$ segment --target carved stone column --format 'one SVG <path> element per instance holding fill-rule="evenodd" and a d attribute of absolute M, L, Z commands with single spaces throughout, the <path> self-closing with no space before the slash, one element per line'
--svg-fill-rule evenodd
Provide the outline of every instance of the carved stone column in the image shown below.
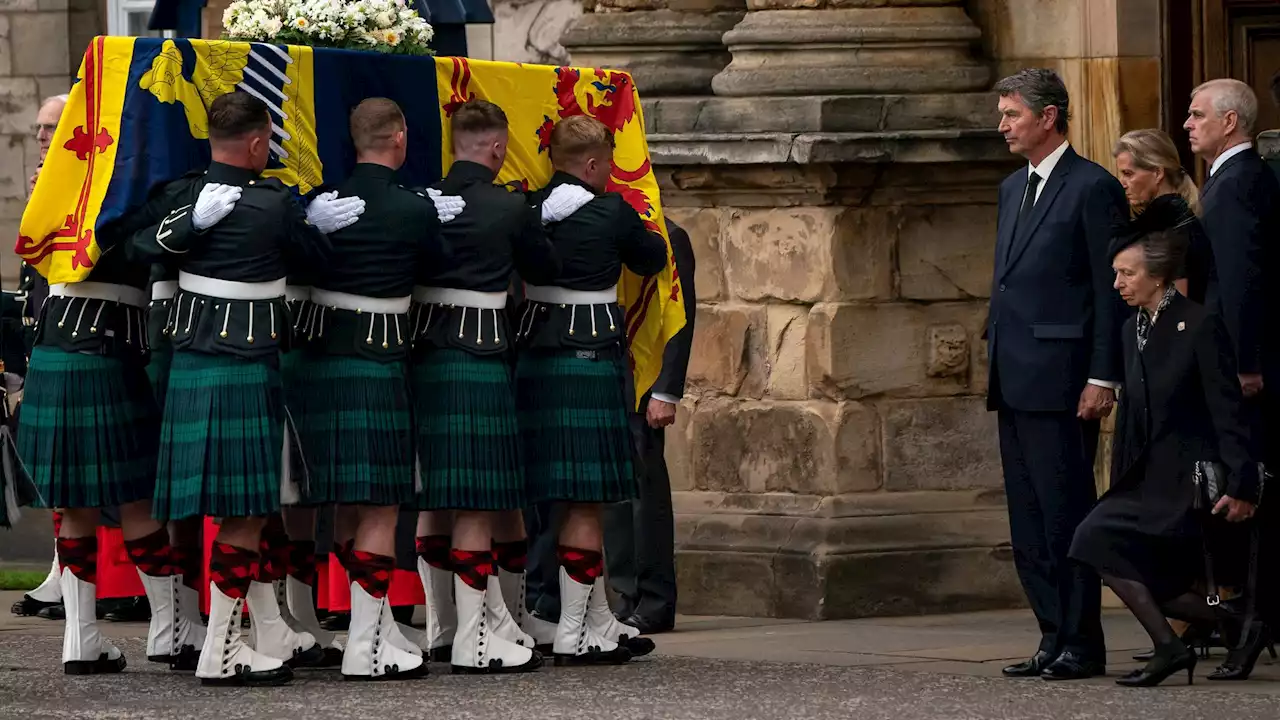
<path fill-rule="evenodd" d="M 982 31 L 966 16 L 964 0 L 748 0 L 745 16 L 722 39 L 733 60 L 704 87 L 654 93 L 637 72 L 649 145 L 665 213 L 688 231 L 694 246 L 698 308 L 686 393 L 666 444 L 675 508 L 680 610 L 687 613 L 829 618 L 1009 607 L 1024 601 L 1011 561 L 994 415 L 986 411 L 985 321 L 994 254 L 997 187 L 1019 163 L 999 135 L 989 66 L 976 53 Z M 604 64 L 643 69 L 672 42 L 651 34 L 627 44 L 658 12 L 597 12 L 582 22 L 598 37 L 616 37 Z"/>
<path fill-rule="evenodd" d="M 589 11 L 572 24 L 560 40 L 569 51 L 576 65 L 618 68 L 631 72 L 643 97 L 710 94 L 712 78 L 728 64 L 731 56 L 720 40 L 745 14 L 744 0 L 601 0 L 591 3 Z"/>
<path fill-rule="evenodd" d="M 982 33 L 966 14 L 961 0 L 749 0 L 750 13 L 722 39 L 734 59 L 713 81 L 714 93 L 723 96 L 750 96 L 834 94 L 960 92 L 985 89 L 989 84 L 989 69 L 974 56 L 973 50 Z M 790 9 L 801 5 L 818 9 Z"/>

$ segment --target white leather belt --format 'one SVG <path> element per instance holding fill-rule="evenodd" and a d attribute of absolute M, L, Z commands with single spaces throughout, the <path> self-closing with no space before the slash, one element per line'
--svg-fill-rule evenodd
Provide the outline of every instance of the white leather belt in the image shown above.
<path fill-rule="evenodd" d="M 415 286 L 413 293 L 413 299 L 419 303 L 428 304 L 442 304 L 473 308 L 492 310 L 501 310 L 506 308 L 508 294 L 504 292 L 484 292 L 462 289 Z"/>
<path fill-rule="evenodd" d="M 315 304 L 337 309 L 378 314 L 403 314 L 408 312 L 412 299 L 408 296 L 392 298 L 376 298 L 326 290 L 314 287 L 311 292 L 311 300 Z"/>
<path fill-rule="evenodd" d="M 605 290 L 595 291 L 582 291 L 553 286 L 545 286 L 525 285 L 525 295 L 528 300 L 545 303 L 571 305 L 589 305 L 617 303 L 617 285 Z"/>
<path fill-rule="evenodd" d="M 151 298 L 153 301 L 158 300 L 166 300 L 171 299 L 176 295 L 178 288 L 178 281 L 174 280 L 167 280 L 165 281 L 157 281 L 152 284 L 151 289 Z"/>
<path fill-rule="evenodd" d="M 287 285 L 285 278 L 264 282 L 242 282 L 221 280 L 180 271 L 178 284 L 182 290 L 223 300 L 250 301 L 269 300 L 284 296 Z"/>
<path fill-rule="evenodd" d="M 60 297 L 81 298 L 115 302 L 139 308 L 145 307 L 147 303 L 146 293 L 142 290 L 131 286 L 110 283 L 90 282 L 80 282 L 76 283 L 60 283 L 50 285 L 50 295 Z"/>
<path fill-rule="evenodd" d="M 308 286 L 287 285 L 286 290 L 286 299 L 290 302 L 302 301 L 309 300 L 312 295 L 312 288 Z"/>

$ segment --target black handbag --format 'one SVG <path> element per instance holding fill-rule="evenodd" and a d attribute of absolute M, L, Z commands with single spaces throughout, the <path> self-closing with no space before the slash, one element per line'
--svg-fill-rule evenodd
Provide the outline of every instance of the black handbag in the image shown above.
<path fill-rule="evenodd" d="M 1195 496 L 1193 500 L 1193 507 L 1198 510 L 1211 511 L 1226 492 L 1228 485 L 1228 474 L 1224 464 L 1216 461 L 1196 461 L 1193 467 L 1193 481 L 1195 488 Z M 1263 464 L 1258 463 L 1258 498 L 1253 505 L 1260 506 L 1268 475 Z"/>

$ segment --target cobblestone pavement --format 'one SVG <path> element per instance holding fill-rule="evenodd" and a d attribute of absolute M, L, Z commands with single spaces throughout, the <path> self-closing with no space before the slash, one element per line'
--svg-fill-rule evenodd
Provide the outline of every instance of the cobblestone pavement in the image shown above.
<path fill-rule="evenodd" d="M 1107 615 L 1112 651 L 1111 678 L 1064 684 L 999 678 L 999 667 L 1026 647 L 1034 631 L 1025 612 L 885 619 L 820 623 L 738 619 L 683 619 L 678 632 L 658 637 L 658 653 L 618 668 L 546 669 L 531 675 L 496 677 L 451 676 L 446 665 L 432 665 L 433 675 L 420 681 L 369 684 L 343 682 L 337 671 L 301 671 L 291 687 L 255 690 L 204 688 L 191 676 L 176 675 L 144 660 L 143 624 L 104 624 L 105 631 L 119 643 L 132 663 L 122 676 L 66 677 L 59 666 L 60 626 L 51 622 L 0 616 L 0 720 L 44 718 L 383 718 L 482 719 L 495 718 L 643 718 L 751 720 L 758 718 L 857 719 L 1120 718 L 1134 720 L 1189 717 L 1274 720 L 1280 716 L 1280 663 L 1260 667 L 1256 680 L 1224 687 L 1201 680 L 1218 659 L 1197 670 L 1198 682 L 1190 688 L 1172 683 L 1154 690 L 1116 688 L 1112 679 L 1135 664 L 1124 659 L 1142 646 L 1141 635 L 1121 612 Z M 12 598 L 0 592 L 1 610 L 6 612 Z"/>

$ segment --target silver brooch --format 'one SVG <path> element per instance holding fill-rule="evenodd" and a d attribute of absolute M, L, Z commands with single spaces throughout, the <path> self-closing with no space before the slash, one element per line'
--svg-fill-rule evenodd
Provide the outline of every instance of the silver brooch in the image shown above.
<path fill-rule="evenodd" d="M 1177 330 L 1180 332 L 1185 330 L 1186 326 L 1185 322 L 1179 322 L 1177 325 Z"/>

